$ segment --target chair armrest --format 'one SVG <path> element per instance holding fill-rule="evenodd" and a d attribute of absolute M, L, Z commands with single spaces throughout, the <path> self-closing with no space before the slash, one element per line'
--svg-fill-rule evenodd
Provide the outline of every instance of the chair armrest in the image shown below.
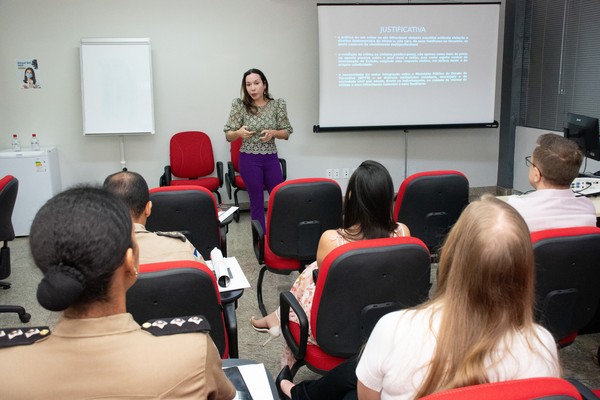
<path fill-rule="evenodd" d="M 265 239 L 263 230 L 261 225 L 258 220 L 252 220 L 251 222 L 253 243 L 254 251 L 259 264 L 262 265 L 264 262 L 264 244 L 265 246 L 264 239 Z"/>
<path fill-rule="evenodd" d="M 164 168 L 164 172 L 159 182 L 160 186 L 170 186 L 172 178 L 170 165 L 166 165 Z"/>
<path fill-rule="evenodd" d="M 287 164 L 285 159 L 281 158 L 279 158 L 279 160 L 282 170 L 283 178 L 284 182 L 287 178 Z"/>
<path fill-rule="evenodd" d="M 225 174 L 226 179 L 225 180 L 228 197 L 231 201 L 232 198 L 231 193 L 232 187 L 236 188 L 235 177 L 236 174 L 235 169 L 233 164 L 230 160 L 227 163 L 227 173 Z"/>
<path fill-rule="evenodd" d="M 223 163 L 220 161 L 219 160 L 216 164 L 217 172 L 217 176 L 219 180 L 219 187 L 222 187 L 223 185 Z"/>
<path fill-rule="evenodd" d="M 295 297 L 291 292 L 280 292 L 280 315 L 281 331 L 287 344 L 295 358 L 299 360 L 303 359 L 306 353 L 308 337 L 308 319 L 303 309 Z M 300 326 L 300 338 L 299 343 L 296 343 L 291 333 L 289 326 L 289 315 L 290 307 L 297 316 Z"/>
<path fill-rule="evenodd" d="M 222 304 L 224 317 L 228 338 L 229 350 L 229 354 L 230 358 L 238 358 L 239 355 L 238 350 L 238 338 L 237 319 L 235 307 L 235 302 L 229 302 L 231 303 Z"/>
<path fill-rule="evenodd" d="M 232 161 L 228 161 L 227 164 L 227 172 L 229 181 L 232 187 L 236 187 L 235 179 L 236 173 L 234 165 Z"/>
<path fill-rule="evenodd" d="M 576 379 L 572 378 L 565 378 L 565 380 L 572 384 L 578 391 L 584 400 L 596 400 L 600 398 L 592 391 L 592 390 Z"/>
<path fill-rule="evenodd" d="M 219 224 L 220 236 L 220 249 L 224 257 L 227 257 L 227 238 L 226 238 L 228 230 L 228 226 L 227 224 L 223 225 Z"/>
<path fill-rule="evenodd" d="M 228 197 L 229 200 L 233 199 L 232 198 L 231 194 L 232 192 L 231 183 L 231 179 L 229 176 L 229 172 L 225 173 L 225 184 Z"/>

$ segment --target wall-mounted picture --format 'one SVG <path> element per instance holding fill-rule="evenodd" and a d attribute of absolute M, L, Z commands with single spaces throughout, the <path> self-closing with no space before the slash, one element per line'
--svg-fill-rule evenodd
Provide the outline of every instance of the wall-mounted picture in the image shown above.
<path fill-rule="evenodd" d="M 37 59 L 31 59 L 29 60 L 17 60 L 17 74 L 18 78 L 19 86 L 24 89 L 41 89 L 39 68 L 39 64 Z"/>

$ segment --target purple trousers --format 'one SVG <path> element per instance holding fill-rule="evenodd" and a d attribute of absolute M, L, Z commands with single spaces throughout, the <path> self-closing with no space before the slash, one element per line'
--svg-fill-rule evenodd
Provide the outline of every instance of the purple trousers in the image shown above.
<path fill-rule="evenodd" d="M 247 188 L 250 204 L 251 219 L 257 220 L 261 223 L 264 233 L 266 233 L 264 206 L 264 190 L 271 192 L 273 188 L 283 181 L 283 175 L 277 154 L 251 154 L 240 152 L 239 157 L 239 166 L 240 174 Z"/>

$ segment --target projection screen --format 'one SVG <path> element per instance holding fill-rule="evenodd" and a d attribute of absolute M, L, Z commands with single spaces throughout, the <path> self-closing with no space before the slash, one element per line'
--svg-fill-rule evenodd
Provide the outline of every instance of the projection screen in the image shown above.
<path fill-rule="evenodd" d="M 397 127 L 402 128 L 435 126 L 440 127 L 462 125 L 491 126 L 495 125 L 494 116 L 500 3 L 425 4 L 372 4 L 318 4 L 319 50 L 319 125 L 315 125 L 315 131 L 354 129 L 380 127 Z"/>

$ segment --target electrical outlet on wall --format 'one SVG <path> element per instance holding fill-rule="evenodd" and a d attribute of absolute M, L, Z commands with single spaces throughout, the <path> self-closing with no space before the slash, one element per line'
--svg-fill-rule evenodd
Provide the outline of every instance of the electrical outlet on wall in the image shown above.
<path fill-rule="evenodd" d="M 339 179 L 340 177 L 340 170 L 341 169 L 337 168 L 333 170 L 333 175 L 334 179 Z"/>
<path fill-rule="evenodd" d="M 333 170 L 331 169 L 326 169 L 326 178 L 331 178 L 329 179 L 333 178 Z"/>
<path fill-rule="evenodd" d="M 343 168 L 342 173 L 342 177 L 345 178 L 349 178 L 350 174 L 350 169 L 348 168 Z"/>

